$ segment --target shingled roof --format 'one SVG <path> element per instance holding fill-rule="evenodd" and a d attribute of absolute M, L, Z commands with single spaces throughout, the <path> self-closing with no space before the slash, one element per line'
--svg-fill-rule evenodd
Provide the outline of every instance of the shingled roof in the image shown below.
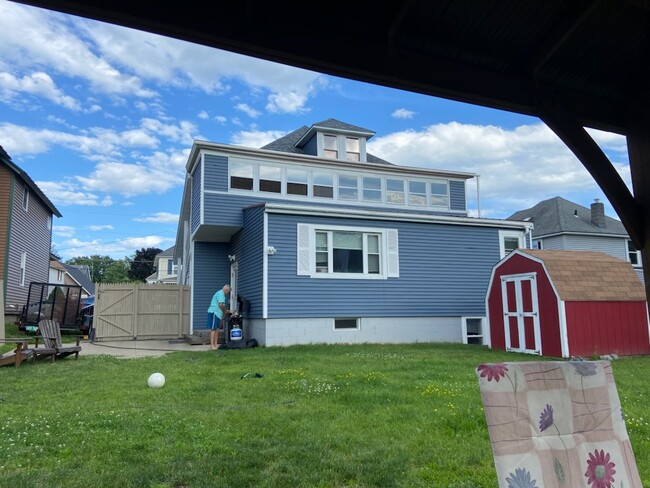
<path fill-rule="evenodd" d="M 628 262 L 597 251 L 567 251 L 518 249 L 522 255 L 529 255 L 542 261 L 561 299 L 567 301 L 646 301 L 646 296 L 644 288 L 632 267 Z"/>
<path fill-rule="evenodd" d="M 374 135 L 375 133 L 366 129 L 339 121 L 335 119 L 331 118 L 324 121 L 313 124 L 311 127 L 303 126 L 272 142 L 262 147 L 261 149 L 297 154 L 306 154 L 302 147 L 298 147 L 300 142 L 308 133 L 317 129 L 334 129 L 344 131 L 366 134 L 368 139 Z M 375 164 L 391 165 L 394 164 L 366 152 L 366 159 L 368 163 Z"/>
<path fill-rule="evenodd" d="M 585 207 L 558 196 L 541 202 L 528 209 L 516 212 L 506 219 L 508 220 L 527 221 L 534 222 L 533 238 L 562 233 L 597 234 L 607 234 L 627 237 L 628 233 L 622 223 L 618 220 L 605 216 L 605 226 L 599 226 L 591 221 L 591 209 Z"/>
<path fill-rule="evenodd" d="M 14 163 L 9 155 L 1 145 L 0 148 L 0 163 L 4 163 L 7 167 L 17 174 L 27 185 L 42 201 L 50 210 L 55 215 L 58 217 L 62 216 L 55 206 L 36 184 L 27 173 Z"/>

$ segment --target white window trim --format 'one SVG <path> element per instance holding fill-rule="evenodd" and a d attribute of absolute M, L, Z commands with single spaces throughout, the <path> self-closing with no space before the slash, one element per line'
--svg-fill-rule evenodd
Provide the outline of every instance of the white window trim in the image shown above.
<path fill-rule="evenodd" d="M 26 185 L 23 185 L 23 197 L 22 208 L 27 212 L 29 207 L 30 193 L 28 185 L 24 184 Z"/>
<path fill-rule="evenodd" d="M 630 253 L 629 246 L 631 242 L 633 244 L 631 240 L 632 239 L 626 239 L 625 242 L 626 260 L 635 268 L 639 268 L 643 267 L 641 251 L 635 248 L 636 249 L 637 263 L 638 264 L 633 264 L 631 261 L 630 257 Z"/>
<path fill-rule="evenodd" d="M 328 279 L 384 280 L 394 277 L 399 277 L 399 262 L 398 233 L 397 229 L 362 227 L 304 224 L 298 223 L 297 228 L 297 274 L 310 276 L 311 278 Z M 328 231 L 359 232 L 364 234 L 364 262 L 367 258 L 367 234 L 379 234 L 380 254 L 380 274 L 354 273 L 330 273 L 316 272 L 315 256 L 316 252 L 316 242 L 315 235 L 317 231 L 330 232 Z"/>
<path fill-rule="evenodd" d="M 334 170 L 324 167 L 310 167 L 305 165 L 297 166 L 271 163 L 261 160 L 242 158 L 230 158 L 228 168 L 228 193 L 240 195 L 252 195 L 257 197 L 266 198 L 272 197 L 290 201 L 307 201 L 332 202 L 337 204 L 348 205 L 352 204 L 365 207 L 387 207 L 397 209 L 412 209 L 420 211 L 454 212 L 451 207 L 451 181 L 457 181 L 452 178 L 417 178 L 373 172 L 355 172 L 343 170 Z M 252 190 L 231 188 L 231 163 L 251 165 L 252 169 Z M 261 166 L 281 168 L 281 189 L 280 193 L 263 191 L 259 190 Z M 307 172 L 307 195 L 287 194 L 287 171 L 290 168 Z M 332 197 L 320 197 L 314 195 L 314 173 L 330 174 L 332 178 Z M 363 199 L 363 177 L 380 178 L 381 201 L 367 201 Z M 344 199 L 339 196 L 339 177 L 350 177 L 357 178 L 357 199 Z M 401 180 L 404 184 L 404 203 L 389 203 L 387 196 L 387 179 Z M 431 183 L 447 183 L 447 206 L 431 205 Z M 414 205 L 409 202 L 409 184 L 412 180 L 424 184 L 424 205 Z M 467 212 L 466 208 L 461 212 Z"/>
<path fill-rule="evenodd" d="M 506 256 L 505 252 L 505 248 L 504 239 L 507 237 L 514 237 L 518 239 L 519 243 L 519 248 L 525 248 L 525 243 L 524 236 L 523 232 L 519 231 L 505 230 L 499 230 L 499 243 L 500 259 L 502 259 Z"/>
<path fill-rule="evenodd" d="M 25 251 L 21 251 L 20 269 L 19 286 L 23 287 L 25 286 L 26 270 L 26 266 L 27 252 Z"/>
<path fill-rule="evenodd" d="M 462 316 L 461 319 L 462 336 L 463 344 L 469 344 L 468 338 L 467 325 L 468 320 L 481 320 L 481 335 L 474 335 L 471 337 L 475 338 L 477 337 L 481 339 L 481 345 L 486 345 L 486 318 L 481 316 Z"/>

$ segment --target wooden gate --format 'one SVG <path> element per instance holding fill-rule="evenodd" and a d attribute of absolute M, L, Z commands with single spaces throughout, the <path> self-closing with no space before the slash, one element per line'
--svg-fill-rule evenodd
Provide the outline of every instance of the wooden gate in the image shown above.
<path fill-rule="evenodd" d="M 97 284 L 93 323 L 94 331 L 94 340 L 99 341 L 115 340 L 160 339 L 180 338 L 189 333 L 190 287 L 186 285 L 162 284 Z"/>

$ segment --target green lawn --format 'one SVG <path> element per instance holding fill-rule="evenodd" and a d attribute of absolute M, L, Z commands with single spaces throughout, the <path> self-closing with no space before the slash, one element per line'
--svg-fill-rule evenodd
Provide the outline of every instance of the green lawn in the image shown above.
<path fill-rule="evenodd" d="M 15 487 L 369 487 L 496 487 L 497 481 L 474 367 L 483 362 L 535 360 L 539 358 L 487 350 L 482 347 L 441 344 L 409 345 L 307 346 L 230 351 L 173 353 L 164 357 L 126 360 L 100 355 L 0 370 L 0 485 Z M 647 400 L 650 358 L 625 358 L 612 363 L 643 483 L 650 487 L 650 407 Z M 166 375 L 166 387 L 158 390 L 146 387 L 147 377 L 156 370 Z M 261 373 L 263 377 L 240 378 L 247 373 Z"/>

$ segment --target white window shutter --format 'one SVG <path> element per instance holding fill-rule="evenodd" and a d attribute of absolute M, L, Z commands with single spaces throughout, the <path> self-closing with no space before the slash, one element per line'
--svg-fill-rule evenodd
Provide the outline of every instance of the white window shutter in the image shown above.
<path fill-rule="evenodd" d="M 387 243 L 387 277 L 399 277 L 399 262 L 398 229 L 386 229 Z"/>
<path fill-rule="evenodd" d="M 310 243 L 311 239 L 311 232 L 310 225 L 306 224 L 299 224 L 297 226 L 297 275 L 311 275 L 311 247 Z"/>

